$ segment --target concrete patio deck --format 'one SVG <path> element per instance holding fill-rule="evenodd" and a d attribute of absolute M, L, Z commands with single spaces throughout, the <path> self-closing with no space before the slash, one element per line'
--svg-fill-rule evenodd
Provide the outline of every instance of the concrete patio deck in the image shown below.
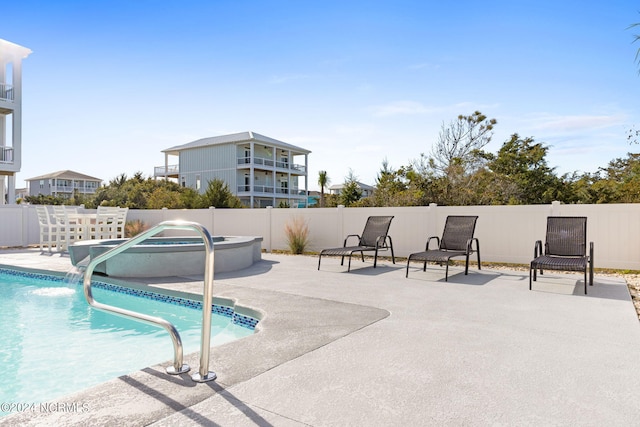
<path fill-rule="evenodd" d="M 241 272 L 216 275 L 213 295 L 235 299 L 239 305 L 256 309 L 265 314 L 256 335 L 212 349 L 210 368 L 219 375 L 215 382 L 195 385 L 187 374 L 173 378 L 163 373 L 166 362 L 58 400 L 87 403 L 88 411 L 17 414 L 0 418 L 1 425 L 138 425 L 301 426 L 494 425 L 636 425 L 640 417 L 640 368 L 640 326 L 624 280 L 597 275 L 587 297 L 582 292 L 582 276 L 545 273 L 529 292 L 527 273 L 471 268 L 467 277 L 459 266 L 450 267 L 449 282 L 444 282 L 444 269 L 433 265 L 424 273 L 416 264 L 405 279 L 403 262 L 379 261 L 377 269 L 354 258 L 350 274 L 338 259 L 323 259 L 321 270 L 317 271 L 317 257 L 263 254 L 263 261 Z M 58 255 L 41 255 L 38 250 L 0 250 L 0 264 L 65 272 L 70 268 L 69 258 Z M 201 293 L 202 283 L 199 276 L 142 281 L 152 286 Z M 198 354 L 185 358 L 194 371 L 198 368 Z M 63 381 L 67 373 L 55 373 Z"/>

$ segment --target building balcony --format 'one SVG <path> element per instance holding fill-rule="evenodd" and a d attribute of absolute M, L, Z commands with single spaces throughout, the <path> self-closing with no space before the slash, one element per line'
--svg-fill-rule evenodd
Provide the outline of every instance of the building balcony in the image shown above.
<path fill-rule="evenodd" d="M 162 166 L 154 167 L 154 177 L 164 177 L 166 176 L 172 178 L 178 178 L 179 174 L 179 165 L 170 165 L 166 166 Z"/>
<path fill-rule="evenodd" d="M 8 164 L 12 164 L 14 161 L 14 151 L 12 147 L 6 147 L 2 146 L 4 147 L 0 147 L 0 163 Z"/>
<path fill-rule="evenodd" d="M 2 100 L 12 102 L 14 101 L 14 93 L 13 86 L 8 84 L 0 83 L 0 100 Z"/>
<path fill-rule="evenodd" d="M 97 191 L 96 187 L 69 186 L 55 185 L 51 187 L 51 193 L 66 193 L 71 194 L 76 191 L 82 194 L 93 194 Z"/>
<path fill-rule="evenodd" d="M 284 170 L 303 175 L 306 173 L 306 167 L 303 165 L 295 164 L 284 161 L 276 161 L 270 158 L 254 157 L 237 157 L 237 164 L 239 169 L 248 168 L 252 165 L 258 169 L 271 170 L 275 169 Z"/>
<path fill-rule="evenodd" d="M 287 195 L 291 197 L 305 197 L 305 192 L 296 188 L 292 189 L 276 187 L 275 189 L 273 185 L 259 185 L 257 184 L 253 186 L 253 195 L 262 196 L 283 195 Z M 247 185 L 241 185 L 237 187 L 238 195 L 249 195 L 252 193 L 251 186 Z"/>

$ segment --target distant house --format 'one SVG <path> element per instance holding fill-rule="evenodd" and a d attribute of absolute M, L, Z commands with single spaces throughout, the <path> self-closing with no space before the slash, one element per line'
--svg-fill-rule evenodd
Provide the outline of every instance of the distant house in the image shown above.
<path fill-rule="evenodd" d="M 253 132 L 243 132 L 232 134 L 205 138 L 163 150 L 165 154 L 165 165 L 155 168 L 154 177 L 175 178 L 182 187 L 190 187 L 202 194 L 207 190 L 208 182 L 217 178 L 223 180 L 228 186 L 231 192 L 238 197 L 245 206 L 256 207 L 278 206 L 284 204 L 291 206 L 307 206 L 307 185 L 308 155 L 311 151 Z M 178 164 L 170 164 L 169 156 L 178 156 Z"/>
<path fill-rule="evenodd" d="M 16 188 L 15 191 L 15 196 L 16 200 L 20 199 L 24 199 L 25 197 L 29 195 L 28 190 L 28 188 Z"/>
<path fill-rule="evenodd" d="M 103 181 L 99 178 L 93 177 L 69 170 L 64 170 L 28 179 L 27 180 L 30 196 L 44 195 L 61 196 L 59 197 L 71 198 L 75 192 L 84 195 L 93 195 L 100 186 Z"/>
<path fill-rule="evenodd" d="M 372 195 L 375 189 L 374 187 L 364 184 L 360 182 L 356 182 L 357 186 L 362 192 L 362 197 L 368 197 Z M 333 185 L 329 187 L 329 193 L 331 194 L 340 195 L 346 184 L 336 184 L 338 185 Z"/>

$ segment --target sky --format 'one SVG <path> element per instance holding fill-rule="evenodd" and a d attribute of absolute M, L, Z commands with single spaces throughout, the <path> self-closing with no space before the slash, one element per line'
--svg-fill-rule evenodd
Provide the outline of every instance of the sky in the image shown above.
<path fill-rule="evenodd" d="M 214 135 L 253 131 L 309 150 L 309 189 L 318 190 L 318 171 L 326 170 L 331 184 L 341 184 L 350 173 L 363 183 L 373 186 L 384 161 L 397 169 L 430 152 L 443 126 L 476 110 L 497 121 L 493 138 L 485 150 L 496 153 L 512 134 L 529 137 L 549 147 L 547 162 L 558 174 L 593 171 L 640 148 L 627 142 L 628 130 L 640 128 L 640 65 L 635 61 L 640 42 L 633 42 L 640 29 L 628 27 L 640 21 L 640 3 L 625 0 L 443 1 L 419 0 L 365 1 L 303 0 L 148 0 L 44 1 L 22 0 L 3 4 L 0 38 L 33 50 L 23 62 L 23 163 L 15 187 L 26 187 L 25 179 L 68 169 L 108 181 L 122 174 L 152 176 L 154 166 L 164 165 L 164 149 Z"/>

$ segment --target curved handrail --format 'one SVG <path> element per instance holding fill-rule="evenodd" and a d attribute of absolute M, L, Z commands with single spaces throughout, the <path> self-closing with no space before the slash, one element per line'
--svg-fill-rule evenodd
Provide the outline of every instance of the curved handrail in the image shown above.
<path fill-rule="evenodd" d="M 193 380 L 199 382 L 209 381 L 216 378 L 216 374 L 208 370 L 210 345 L 213 277 L 214 269 L 214 261 L 213 240 L 208 230 L 198 223 L 186 221 L 165 221 L 113 248 L 97 256 L 88 263 L 84 275 L 83 287 L 86 300 L 94 308 L 125 317 L 162 327 L 168 332 L 172 339 L 174 350 L 174 362 L 172 366 L 166 368 L 167 373 L 175 375 L 187 372 L 191 369 L 187 364 L 183 364 L 183 347 L 179 333 L 173 324 L 162 318 L 132 311 L 98 302 L 93 298 L 91 286 L 91 278 L 97 265 L 156 234 L 166 229 L 174 229 L 191 230 L 199 232 L 204 241 L 205 249 L 205 264 L 203 298 L 203 322 L 201 332 L 201 345 L 200 368 L 198 373 L 192 375 Z"/>

